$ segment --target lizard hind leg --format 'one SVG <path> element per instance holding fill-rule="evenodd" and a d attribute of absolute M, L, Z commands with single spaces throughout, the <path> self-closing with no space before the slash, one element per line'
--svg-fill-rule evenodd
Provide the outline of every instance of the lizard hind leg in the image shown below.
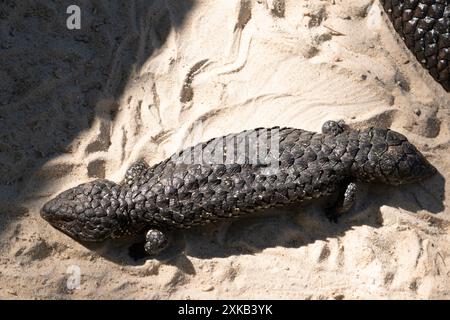
<path fill-rule="evenodd" d="M 123 184 L 129 186 L 133 185 L 147 170 L 149 166 L 143 159 L 137 161 L 130 166 L 126 172 Z"/>
<path fill-rule="evenodd" d="M 326 209 L 326 215 L 330 221 L 337 222 L 337 219 L 343 214 L 349 211 L 353 207 L 356 197 L 357 187 L 354 182 L 351 182 L 347 184 L 346 183 L 345 187 L 341 190 L 335 203 L 327 208 Z"/>
<path fill-rule="evenodd" d="M 156 229 L 149 229 L 146 235 L 146 241 L 144 247 L 145 251 L 150 255 L 153 256 L 157 255 L 161 252 L 166 248 L 167 248 L 169 243 L 167 235 L 161 231 Z"/>

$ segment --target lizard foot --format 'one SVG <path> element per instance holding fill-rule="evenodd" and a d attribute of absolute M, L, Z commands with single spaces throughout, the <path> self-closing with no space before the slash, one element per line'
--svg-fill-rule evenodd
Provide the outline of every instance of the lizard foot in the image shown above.
<path fill-rule="evenodd" d="M 141 177 L 145 171 L 149 168 L 148 164 L 143 160 L 141 159 L 131 165 L 126 172 L 123 184 L 130 186 L 134 184 L 139 177 Z"/>
<path fill-rule="evenodd" d="M 346 125 L 344 121 L 344 120 L 335 121 L 331 120 L 329 120 L 324 123 L 322 127 L 322 133 L 324 134 L 328 134 L 337 135 L 341 133 L 346 129 Z"/>
<path fill-rule="evenodd" d="M 153 256 L 157 255 L 166 248 L 167 248 L 169 242 L 168 239 L 167 235 L 159 230 L 153 229 L 151 229 L 147 232 L 146 237 L 146 241 L 144 247 L 145 251 L 150 255 Z"/>

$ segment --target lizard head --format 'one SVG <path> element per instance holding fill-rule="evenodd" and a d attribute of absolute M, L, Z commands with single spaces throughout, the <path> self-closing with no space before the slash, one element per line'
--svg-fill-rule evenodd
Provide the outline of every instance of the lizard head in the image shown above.
<path fill-rule="evenodd" d="M 358 172 L 357 176 L 364 180 L 373 181 L 373 180 L 392 185 L 397 185 L 420 181 L 433 175 L 437 171 L 417 149 L 417 148 L 408 141 L 406 137 L 399 133 L 391 130 L 373 128 L 363 133 L 369 137 L 370 143 L 370 148 L 366 157 L 361 161 L 357 158 L 355 165 Z"/>
<path fill-rule="evenodd" d="M 115 199 L 117 194 L 120 193 L 120 187 L 116 184 L 107 180 L 96 180 L 64 191 L 48 202 L 43 207 L 41 211 L 41 217 L 51 224 L 54 227 L 75 239 L 81 241 L 95 242 L 120 236 L 123 232 L 116 214 L 116 210 L 119 206 L 119 202 Z"/>

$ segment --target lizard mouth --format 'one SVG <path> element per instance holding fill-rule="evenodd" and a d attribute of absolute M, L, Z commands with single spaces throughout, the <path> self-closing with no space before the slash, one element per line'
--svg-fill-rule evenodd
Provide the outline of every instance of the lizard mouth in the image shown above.
<path fill-rule="evenodd" d="M 96 240 L 89 237 L 82 233 L 79 227 L 78 229 L 75 222 L 68 219 L 62 218 L 57 218 L 53 215 L 45 210 L 45 206 L 40 213 L 41 217 L 49 223 L 53 227 L 58 230 L 62 232 L 73 239 L 79 241 L 86 241 L 91 242 Z M 81 232 L 77 232 L 77 230 L 80 231 Z"/>

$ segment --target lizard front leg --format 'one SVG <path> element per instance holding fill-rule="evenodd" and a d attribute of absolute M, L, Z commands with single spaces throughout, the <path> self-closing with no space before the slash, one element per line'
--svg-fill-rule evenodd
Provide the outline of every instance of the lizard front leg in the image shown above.
<path fill-rule="evenodd" d="M 149 168 L 149 166 L 143 159 L 137 161 L 130 166 L 126 172 L 123 184 L 129 186 L 133 185 L 136 182 L 142 177 Z"/>
<path fill-rule="evenodd" d="M 330 221 L 336 222 L 339 217 L 343 214 L 349 211 L 352 207 L 355 201 L 356 197 L 357 185 L 353 182 L 351 182 L 347 184 L 346 183 L 345 188 L 342 188 L 335 203 L 326 209 L 326 215 Z"/>
<path fill-rule="evenodd" d="M 157 255 L 167 247 L 169 243 L 167 235 L 163 232 L 159 230 L 155 229 L 149 229 L 147 233 L 146 234 L 146 241 L 144 247 L 145 251 L 150 255 L 153 256 Z"/>

